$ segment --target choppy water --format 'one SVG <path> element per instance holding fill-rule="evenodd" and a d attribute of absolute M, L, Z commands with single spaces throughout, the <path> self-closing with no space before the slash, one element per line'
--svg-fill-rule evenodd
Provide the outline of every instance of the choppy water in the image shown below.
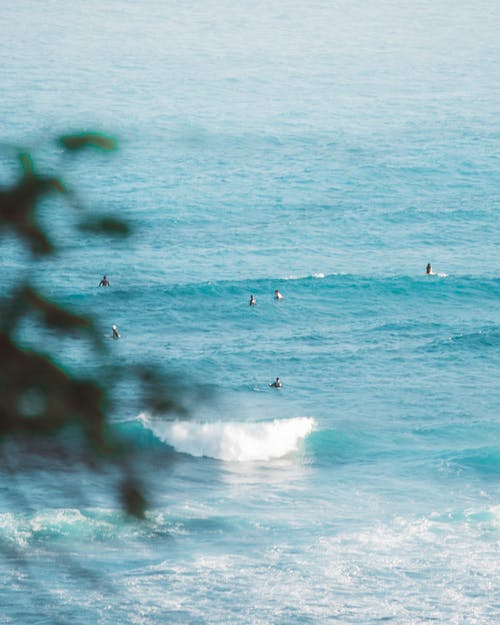
<path fill-rule="evenodd" d="M 125 521 L 108 479 L 80 471 L 29 471 L 23 476 L 0 472 L 0 623 L 297 624 L 322 623 L 495 623 L 500 616 L 500 392 L 498 83 L 498 4 L 422 1 L 405 7 L 393 2 L 234 3 L 88 2 L 78 8 L 55 0 L 40 4 L 24 0 L 2 7 L 0 127 L 3 142 L 31 146 L 48 169 L 60 162 L 44 140 L 74 127 L 102 128 L 120 137 L 121 149 L 114 157 L 95 155 L 64 165 L 66 179 L 77 186 L 89 207 L 114 209 L 137 228 L 133 240 L 115 245 L 76 236 L 68 227 L 68 208 L 46 204 L 45 217 L 64 239 L 66 252 L 38 269 L 34 279 L 60 302 L 95 313 L 104 336 L 116 322 L 123 338 L 111 344 L 111 361 L 134 363 L 146 359 L 212 390 L 212 398 L 196 401 L 190 421 L 170 423 L 135 406 L 133 390 L 123 389 L 126 413 L 115 415 L 117 426 L 140 442 L 139 463 L 154 495 L 145 523 Z M 3 241 L 1 287 L 5 291 L 28 269 L 10 241 Z M 89 368 L 80 343 L 69 341 L 60 357 L 71 368 Z M 12 164 L 4 150 L 0 167 L 4 182 L 12 177 Z M 110 277 L 110 289 L 96 289 L 103 273 Z M 279 391 L 267 386 L 278 375 L 284 383 Z M 437 275 L 423 275 L 430 260 Z M 274 288 L 285 297 L 275 302 Z"/>

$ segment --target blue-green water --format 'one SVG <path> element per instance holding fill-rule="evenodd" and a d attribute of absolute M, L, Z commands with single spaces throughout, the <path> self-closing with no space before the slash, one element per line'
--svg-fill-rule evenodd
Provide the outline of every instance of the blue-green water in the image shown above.
<path fill-rule="evenodd" d="M 94 314 L 105 338 L 116 323 L 122 338 L 111 343 L 108 365 L 149 361 L 213 392 L 193 402 L 190 421 L 171 423 L 144 413 L 132 388 L 120 389 L 124 402 L 117 426 L 140 442 L 138 462 L 153 495 L 145 523 L 125 521 L 110 479 L 83 470 L 0 472 L 0 623 L 70 623 L 224 624 L 425 623 L 495 623 L 499 617 L 500 464 L 499 161 L 499 12 L 496 2 L 420 2 L 404 7 L 394 2 L 187 2 L 88 2 L 79 7 L 54 0 L 42 4 L 23 0 L 2 8 L 0 134 L 4 143 L 29 146 L 48 169 L 60 166 L 90 208 L 115 211 L 136 226 L 133 239 L 113 244 L 73 233 L 71 208 L 46 202 L 43 215 L 64 241 L 65 253 L 36 269 L 33 279 L 59 301 Z M 67 164 L 45 141 L 59 133 L 78 128 L 102 129 L 120 138 L 117 155 L 91 154 Z M 28 270 L 21 255 L 3 239 L 1 287 L 5 293 Z M 93 369 L 78 340 L 68 340 L 60 354 L 62 364 L 77 370 Z M 6 149 L 1 154 L 2 185 L 12 178 L 13 164 Z M 96 288 L 104 273 L 111 279 L 109 289 Z M 284 384 L 279 391 L 267 386 L 278 375 Z M 436 274 L 425 276 L 428 261 Z"/>

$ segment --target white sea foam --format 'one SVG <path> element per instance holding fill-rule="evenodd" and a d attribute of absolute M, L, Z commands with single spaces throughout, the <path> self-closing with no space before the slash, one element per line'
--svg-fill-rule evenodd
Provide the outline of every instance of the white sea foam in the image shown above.
<path fill-rule="evenodd" d="M 279 458 L 297 450 L 300 443 L 314 428 L 316 422 L 310 417 L 300 417 L 262 422 L 207 422 L 181 421 L 165 422 L 153 419 L 142 413 L 139 417 L 146 427 L 150 428 L 158 438 L 172 446 L 178 451 L 197 457 L 209 457 L 226 461 L 244 462 L 249 461 L 265 461 L 275 458 Z"/>
<path fill-rule="evenodd" d="M 299 274 L 301 275 L 291 274 L 283 277 L 282 279 L 285 280 L 300 280 L 308 278 L 322 279 L 325 278 L 325 274 L 321 272 L 314 272 L 311 274 Z M 332 274 L 335 275 L 337 274 Z"/>

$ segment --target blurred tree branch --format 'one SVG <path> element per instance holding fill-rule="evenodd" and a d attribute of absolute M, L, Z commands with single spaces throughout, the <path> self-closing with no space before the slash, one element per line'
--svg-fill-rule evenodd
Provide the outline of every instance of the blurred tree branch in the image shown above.
<path fill-rule="evenodd" d="M 122 476 L 119 494 L 125 510 L 136 517 L 142 517 L 146 504 L 145 494 L 127 459 L 127 442 L 119 439 L 110 427 L 109 416 L 111 401 L 105 384 L 95 377 L 84 378 L 67 371 L 59 361 L 64 352 L 43 353 L 36 349 L 29 349 L 19 342 L 16 332 L 24 320 L 31 320 L 40 335 L 49 330 L 60 340 L 76 333 L 87 340 L 98 360 L 104 358 L 106 350 L 90 317 L 73 312 L 52 301 L 28 280 L 5 293 L 0 300 L 0 449 L 9 440 L 26 440 L 60 436 L 69 430 L 78 432 L 79 441 L 85 451 L 84 457 L 89 466 L 98 467 L 103 462 L 117 466 Z M 24 150 L 17 150 L 19 177 L 11 186 L 0 187 L 0 233 L 15 236 L 33 263 L 54 254 L 58 247 L 52 233 L 43 226 L 38 216 L 41 199 L 56 194 L 66 199 L 68 207 L 72 207 L 72 192 L 60 178 L 38 173 L 31 154 Z M 115 378 L 132 376 L 153 409 L 183 411 L 178 401 L 171 393 L 165 393 L 156 373 L 145 365 L 132 371 L 123 368 L 110 374 Z M 56 141 L 66 159 L 72 153 L 95 149 L 108 152 L 116 149 L 115 139 L 91 131 L 61 137 Z M 124 237 L 130 235 L 130 228 L 125 222 L 112 216 L 99 217 L 85 214 L 77 227 L 92 235 L 106 234 Z M 65 463 L 72 463 L 73 454 L 62 454 Z"/>

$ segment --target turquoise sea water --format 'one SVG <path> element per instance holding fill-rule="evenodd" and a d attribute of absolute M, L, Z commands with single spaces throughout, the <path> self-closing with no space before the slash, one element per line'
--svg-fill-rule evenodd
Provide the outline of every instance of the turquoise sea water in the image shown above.
<path fill-rule="evenodd" d="M 33 279 L 61 303 L 94 313 L 105 337 L 116 323 L 123 338 L 110 344 L 110 362 L 135 364 L 146 359 L 212 392 L 193 403 L 190 421 L 173 423 L 144 411 L 131 389 L 119 389 L 125 401 L 116 426 L 140 442 L 138 462 L 153 495 L 145 523 L 125 521 L 108 476 L 49 466 L 15 475 L 3 464 L 0 470 L 0 623 L 199 624 L 450 623 L 495 623 L 500 617 L 500 374 L 499 181 L 499 8 L 495 2 L 421 1 L 406 7 L 394 2 L 185 2 L 87 2 L 78 7 L 56 0 L 40 3 L 23 0 L 2 7 L 0 135 L 4 144 L 29 146 L 49 170 L 61 163 L 46 139 L 76 128 L 102 129 L 121 139 L 116 156 L 92 155 L 65 164 L 65 177 L 93 209 L 115 211 L 136 226 L 133 239 L 115 244 L 74 235 L 70 209 L 47 202 L 43 215 L 64 239 L 65 253 L 38 268 Z M 11 242 L 3 239 L 0 285 L 5 293 L 28 269 Z M 92 370 L 79 341 L 67 341 L 60 357 L 68 368 Z M 0 156 L 2 184 L 12 178 L 12 162 L 7 149 Z M 110 277 L 110 289 L 96 288 L 103 273 Z M 282 390 L 268 388 L 277 375 L 283 380 Z M 437 275 L 424 276 L 429 261 Z M 285 297 L 274 301 L 275 288 Z"/>

